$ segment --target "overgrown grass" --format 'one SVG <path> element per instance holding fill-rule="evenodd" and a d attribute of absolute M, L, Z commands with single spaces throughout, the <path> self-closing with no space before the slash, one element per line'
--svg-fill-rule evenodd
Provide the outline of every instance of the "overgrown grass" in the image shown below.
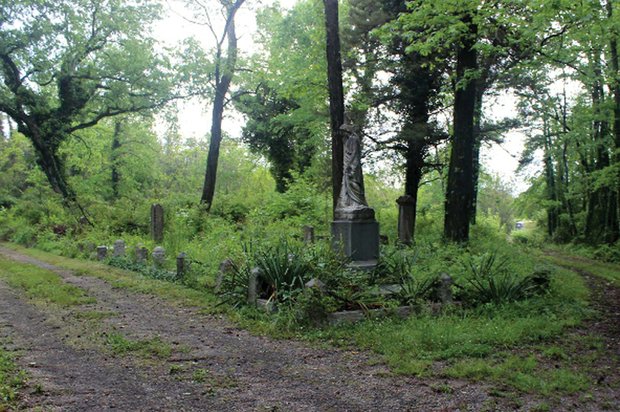
<path fill-rule="evenodd" d="M 19 370 L 14 362 L 13 355 L 5 350 L 0 345 L 0 411 L 8 411 L 13 410 L 18 399 L 18 390 L 24 386 L 26 377 L 24 372 Z"/>
<path fill-rule="evenodd" d="M 0 277 L 6 281 L 10 286 L 24 290 L 27 296 L 33 299 L 56 304 L 62 306 L 71 306 L 96 302 L 94 298 L 90 297 L 81 289 L 71 285 L 65 284 L 59 276 L 51 271 L 28 264 L 20 263 L 0 257 Z"/>
<path fill-rule="evenodd" d="M 165 359 L 170 357 L 172 350 L 170 345 L 162 340 L 158 337 L 148 339 L 134 340 L 128 338 L 120 333 L 114 332 L 105 335 L 105 342 L 107 346 L 113 354 L 122 356 L 130 354 L 136 354 L 142 357 L 149 358 L 154 358 Z"/>
<path fill-rule="evenodd" d="M 573 268 L 585 271 L 591 274 L 602 278 L 612 283 L 617 287 L 620 287 L 620 264 L 608 263 L 593 260 L 581 257 L 568 256 L 557 250 L 554 251 L 544 257 L 544 259 L 553 264 L 560 266 Z"/>
<path fill-rule="evenodd" d="M 591 383 L 589 378 L 585 375 L 565 367 L 548 368 L 542 367 L 540 363 L 535 356 L 520 356 L 507 353 L 501 353 L 489 359 L 469 359 L 459 360 L 444 370 L 443 374 L 448 377 L 457 378 L 465 378 L 473 380 L 490 380 L 526 393 L 536 393 L 545 396 L 575 393 L 587 389 Z"/>
<path fill-rule="evenodd" d="M 4 246 L 65 269 L 71 270 L 78 274 L 85 274 L 105 280 L 115 287 L 125 289 L 144 294 L 150 294 L 160 297 L 169 302 L 183 306 L 197 307 L 207 312 L 223 311 L 222 307 L 216 310 L 217 298 L 207 290 L 196 290 L 177 284 L 145 277 L 136 273 L 108 266 L 104 264 L 91 261 L 85 261 L 67 258 L 38 250 L 25 248 L 14 244 L 3 243 Z"/>

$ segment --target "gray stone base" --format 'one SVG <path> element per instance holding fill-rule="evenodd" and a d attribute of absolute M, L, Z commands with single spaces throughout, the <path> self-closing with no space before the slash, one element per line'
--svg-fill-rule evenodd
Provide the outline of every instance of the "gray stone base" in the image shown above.
<path fill-rule="evenodd" d="M 363 221 L 356 221 L 338 220 L 333 222 L 331 227 L 333 248 L 338 251 L 341 251 L 352 260 L 351 267 L 357 267 L 361 269 L 369 269 L 374 268 L 379 257 L 379 223 L 373 220 Z"/>

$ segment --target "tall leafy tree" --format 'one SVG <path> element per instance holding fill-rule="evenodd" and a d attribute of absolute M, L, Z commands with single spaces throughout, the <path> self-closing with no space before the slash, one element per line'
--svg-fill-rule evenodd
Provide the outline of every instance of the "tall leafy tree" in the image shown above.
<path fill-rule="evenodd" d="M 528 55 L 519 29 L 529 17 L 526 1 L 504 2 L 485 2 L 478 0 L 433 2 L 424 0 L 408 2 L 409 12 L 400 14 L 399 21 L 403 35 L 409 41 L 409 49 L 430 58 L 431 62 L 445 60 L 452 63 L 451 77 L 453 101 L 452 143 L 446 192 L 444 234 L 446 239 L 459 242 L 468 241 L 470 223 L 474 221 L 480 140 L 483 135 L 482 122 L 482 99 L 484 94 L 498 79 L 498 75 Z"/>
<path fill-rule="evenodd" d="M 206 26 L 212 35 L 215 42 L 215 53 L 212 76 L 213 87 L 212 118 L 209 149 L 205 174 L 203 189 L 200 201 L 206 205 L 207 212 L 212 206 L 215 190 L 222 133 L 222 121 L 228 93 L 237 67 L 238 51 L 237 38 L 235 26 L 235 17 L 237 12 L 246 0 L 219 0 L 220 12 L 224 17 L 223 30 L 218 34 L 214 25 L 214 13 L 208 5 L 200 1 L 193 2 L 199 9 L 199 18 L 202 18 Z"/>
<path fill-rule="evenodd" d="M 317 151 L 316 140 L 312 138 L 312 132 L 302 124 L 296 122 L 292 113 L 301 107 L 294 100 L 281 97 L 276 90 L 270 88 L 265 84 L 261 84 L 253 94 L 247 94 L 239 98 L 237 108 L 249 118 L 243 129 L 242 136 L 243 140 L 249 144 L 250 148 L 266 156 L 271 164 L 271 171 L 276 183 L 276 190 L 281 193 L 286 191 L 295 174 L 301 175 L 310 165 Z"/>
<path fill-rule="evenodd" d="M 310 173 L 322 184 L 331 184 L 330 169 L 331 149 L 329 139 L 329 116 L 325 48 L 325 27 L 323 20 L 323 8 L 320 1 L 299 1 L 290 10 L 284 10 L 277 5 L 263 8 L 257 14 L 258 30 L 254 40 L 260 45 L 248 61 L 247 70 L 239 74 L 240 91 L 235 106 L 248 118 L 243 130 L 243 138 L 252 149 L 267 157 L 271 164 L 271 171 L 276 181 L 276 188 L 280 191 L 286 190 L 288 185 L 300 173 Z"/>
<path fill-rule="evenodd" d="M 580 93 L 576 99 L 566 98 L 566 94 L 553 97 L 555 92 L 533 85 L 524 90 L 526 100 L 534 93 L 545 109 L 532 114 L 541 124 L 543 139 L 532 139 L 529 145 L 544 148 L 548 220 L 548 234 L 556 240 L 566 241 L 578 236 L 592 243 L 604 242 L 612 243 L 620 238 L 618 206 L 618 183 L 620 179 L 618 159 L 615 155 L 618 147 L 615 137 L 616 103 L 614 90 L 617 84 L 617 45 L 618 33 L 613 1 L 560 2 L 550 3 L 532 1 L 532 7 L 538 11 L 530 26 L 532 43 L 536 44 L 537 65 L 548 71 L 552 68 L 559 70 L 568 81 L 581 87 Z"/>
<path fill-rule="evenodd" d="M 159 16 L 160 10 L 155 2 L 144 0 L 127 1 L 117 0 L 105 0 L 97 2 L 87 0 L 53 1 L 2 1 L 0 12 L 0 109 L 14 120 L 19 131 L 31 141 L 35 150 L 37 163 L 45 174 L 52 188 L 69 203 L 75 203 L 76 194 L 67 183 L 64 161 L 59 155 L 59 148 L 75 132 L 95 125 L 103 119 L 121 114 L 153 110 L 170 100 L 176 82 L 168 59 L 156 51 L 149 27 Z"/>

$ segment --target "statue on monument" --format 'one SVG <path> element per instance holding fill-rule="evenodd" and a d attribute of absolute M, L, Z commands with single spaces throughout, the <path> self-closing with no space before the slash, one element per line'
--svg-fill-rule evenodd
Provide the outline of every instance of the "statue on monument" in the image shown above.
<path fill-rule="evenodd" d="M 343 166 L 343 176 L 340 194 L 335 211 L 335 220 L 370 220 L 374 219 L 374 210 L 368 206 L 365 197 L 365 193 L 361 163 L 361 142 L 359 137 L 354 130 L 352 125 L 347 120 L 340 128 L 344 135 Z"/>

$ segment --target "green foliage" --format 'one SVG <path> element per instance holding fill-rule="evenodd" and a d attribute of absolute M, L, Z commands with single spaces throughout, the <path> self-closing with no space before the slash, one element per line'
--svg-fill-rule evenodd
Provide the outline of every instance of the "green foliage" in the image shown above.
<path fill-rule="evenodd" d="M 159 5 L 150 1 L 125 2 L 117 0 L 106 0 L 95 5 L 87 0 L 47 2 L 12 2 L 4 5 L 0 45 L 5 63 L 0 71 L 3 80 L 0 95 L 0 109 L 16 122 L 20 131 L 32 142 L 37 162 L 53 189 L 67 201 L 75 201 L 75 194 L 67 183 L 67 169 L 60 147 L 73 133 L 93 126 L 103 119 L 125 113 L 146 112 L 173 98 L 183 83 L 172 69 L 171 60 L 155 47 L 155 40 L 150 36 L 149 27 L 158 19 L 161 9 Z"/>
<path fill-rule="evenodd" d="M 162 341 L 161 338 L 157 337 L 149 339 L 132 340 L 117 332 L 113 332 L 105 334 L 105 344 L 109 347 L 113 354 L 122 356 L 134 353 L 147 358 L 158 358 L 165 359 L 169 357 L 172 351 L 170 345 Z"/>
<path fill-rule="evenodd" d="M 0 410 L 12 410 L 19 398 L 18 392 L 25 384 L 26 380 L 26 376 L 24 372 L 18 369 L 14 362 L 14 355 L 0 347 Z"/>
<path fill-rule="evenodd" d="M 429 299 L 437 285 L 437 278 L 435 277 L 418 278 L 411 275 L 410 276 L 403 278 L 401 284 L 402 290 L 398 293 L 398 297 L 402 304 L 408 305 L 412 305 Z"/>
<path fill-rule="evenodd" d="M 182 279 L 177 279 L 176 273 L 165 269 L 134 261 L 124 257 L 112 257 L 106 262 L 110 265 L 119 268 L 136 272 L 144 276 L 160 280 L 173 281 L 180 280 Z"/>
<path fill-rule="evenodd" d="M 83 289 L 64 283 L 57 274 L 30 264 L 17 263 L 11 260 L 0 258 L 0 277 L 13 287 L 24 290 L 27 296 L 35 300 L 65 306 L 81 305 L 95 302 L 94 298 L 87 296 Z"/>
<path fill-rule="evenodd" d="M 267 288 L 266 295 L 269 300 L 277 301 L 283 303 L 291 303 L 299 293 L 301 293 L 305 285 L 312 273 L 311 262 L 306 262 L 300 254 L 301 249 L 292 247 L 288 242 L 284 241 L 273 246 L 256 251 L 253 259 L 256 265 L 260 270 L 259 282 L 265 282 Z"/>
<path fill-rule="evenodd" d="M 488 303 L 500 304 L 522 300 L 532 296 L 537 293 L 542 293 L 548 288 L 550 281 L 550 273 L 546 271 L 540 271 L 527 277 L 521 277 L 511 272 L 508 266 L 508 259 L 500 257 L 496 251 L 478 256 L 469 257 L 464 265 L 468 275 L 464 278 L 468 287 L 464 292 L 465 298 L 474 302 L 483 304 Z"/>

